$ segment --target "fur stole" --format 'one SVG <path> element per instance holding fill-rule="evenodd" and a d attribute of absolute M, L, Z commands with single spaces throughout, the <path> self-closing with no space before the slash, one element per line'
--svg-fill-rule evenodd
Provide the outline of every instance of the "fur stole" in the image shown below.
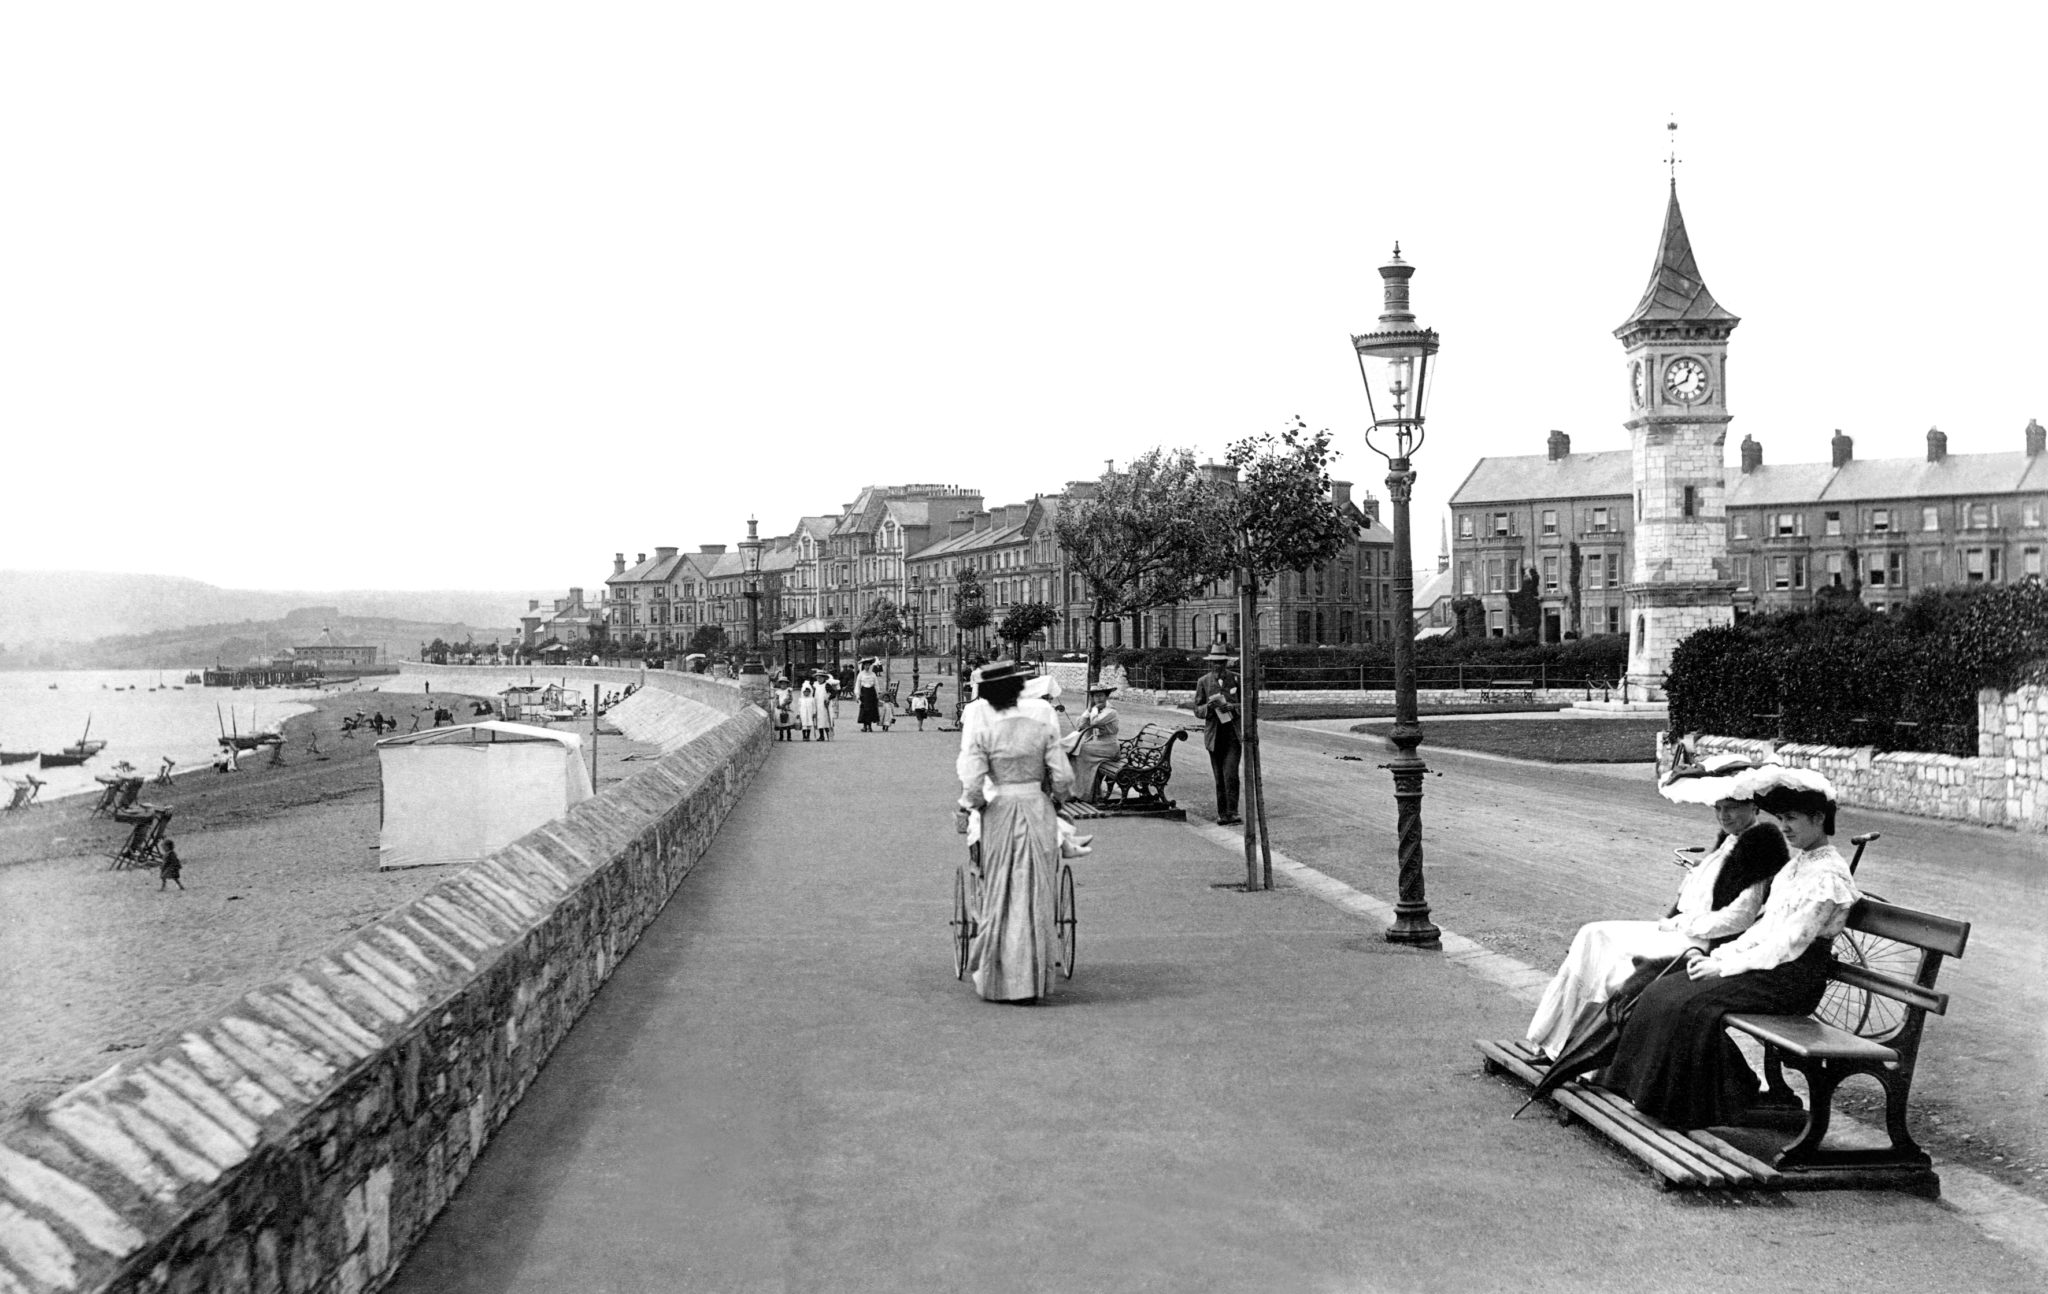
<path fill-rule="evenodd" d="M 1718 910 L 1732 902 L 1745 890 L 1776 875 L 1789 859 L 1790 851 L 1782 833 L 1774 823 L 1759 821 L 1743 832 L 1723 862 L 1713 885 L 1712 906 Z"/>

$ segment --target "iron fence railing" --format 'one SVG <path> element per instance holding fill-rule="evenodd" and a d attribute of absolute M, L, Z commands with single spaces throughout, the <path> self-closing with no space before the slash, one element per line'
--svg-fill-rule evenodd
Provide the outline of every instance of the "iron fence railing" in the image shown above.
<path fill-rule="evenodd" d="M 1438 691 L 1503 692 L 1570 690 L 1581 692 L 1589 699 L 1609 699 L 1620 690 L 1618 681 L 1587 678 L 1583 671 L 1569 671 L 1545 664 L 1525 666 L 1460 664 L 1416 666 L 1417 689 Z M 1392 665 L 1297 666 L 1268 663 L 1261 666 L 1262 687 L 1269 692 L 1306 691 L 1391 691 L 1396 684 Z M 1190 690 L 1206 668 L 1195 662 L 1183 664 L 1157 664 L 1126 671 L 1131 686 L 1164 691 Z"/>

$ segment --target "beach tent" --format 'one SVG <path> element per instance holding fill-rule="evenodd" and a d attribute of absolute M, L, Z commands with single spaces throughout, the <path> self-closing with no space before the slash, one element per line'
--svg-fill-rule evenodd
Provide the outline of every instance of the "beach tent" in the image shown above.
<path fill-rule="evenodd" d="M 380 869 L 475 861 L 559 816 L 593 793 L 588 771 L 581 758 L 581 738 L 575 734 L 504 722 L 480 722 L 384 738 L 376 743 L 381 765 Z"/>

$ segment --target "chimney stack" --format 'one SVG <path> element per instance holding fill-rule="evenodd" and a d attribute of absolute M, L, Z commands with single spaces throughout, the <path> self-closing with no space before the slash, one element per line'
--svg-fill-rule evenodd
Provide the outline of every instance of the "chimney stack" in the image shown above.
<path fill-rule="evenodd" d="M 673 546 L 658 546 L 656 550 L 656 557 L 658 562 L 665 562 L 674 558 L 678 552 L 678 548 Z"/>
<path fill-rule="evenodd" d="M 1556 461 L 1567 457 L 1570 452 L 1570 437 L 1561 430 L 1550 430 L 1548 438 L 1548 456 L 1550 461 Z"/>
<path fill-rule="evenodd" d="M 717 556 L 725 554 L 727 545 L 723 544 L 701 544 L 700 549 L 701 554 Z"/>
<path fill-rule="evenodd" d="M 1937 428 L 1930 428 L 1927 434 L 1927 461 L 1931 463 L 1944 462 L 1947 456 L 1947 436 Z"/>
<path fill-rule="evenodd" d="M 637 554 L 636 555 L 635 564 L 638 565 L 646 563 L 646 554 L 642 552 Z"/>
<path fill-rule="evenodd" d="M 1763 453 L 1760 443 L 1747 434 L 1740 446 L 1741 471 L 1746 475 L 1759 468 L 1763 461 Z"/>
<path fill-rule="evenodd" d="M 2038 421 L 2031 418 L 2025 430 L 2025 451 L 2028 457 L 2038 457 L 2048 450 L 2048 429 L 2044 429 Z"/>
<path fill-rule="evenodd" d="M 1201 464 L 1199 469 L 1207 481 L 1213 484 L 1236 484 L 1238 477 L 1238 469 L 1231 465 L 1212 462 Z"/>
<path fill-rule="evenodd" d="M 538 599 L 529 599 L 529 612 L 538 612 L 540 603 Z"/>
<path fill-rule="evenodd" d="M 1850 437 L 1837 428 L 1831 440 L 1832 463 L 1835 468 L 1841 468 L 1849 463 L 1853 456 L 1853 441 Z"/>
<path fill-rule="evenodd" d="M 622 575 L 625 569 L 624 553 L 615 553 L 613 575 L 615 576 Z"/>
<path fill-rule="evenodd" d="M 1341 507 L 1351 502 L 1351 496 L 1352 482 L 1333 480 L 1330 483 L 1330 493 L 1333 502 Z"/>
<path fill-rule="evenodd" d="M 569 602 L 572 607 L 582 606 L 584 588 L 578 587 L 571 587 L 569 590 Z"/>

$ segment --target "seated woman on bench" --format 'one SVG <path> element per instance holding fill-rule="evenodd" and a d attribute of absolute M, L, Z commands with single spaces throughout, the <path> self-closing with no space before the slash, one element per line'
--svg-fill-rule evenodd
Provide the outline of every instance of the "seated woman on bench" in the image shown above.
<path fill-rule="evenodd" d="M 1712 805 L 1720 830 L 1713 848 L 1686 874 L 1673 907 L 1662 921 L 1614 920 L 1589 923 L 1578 930 L 1564 962 L 1544 992 L 1525 1036 L 1550 1059 L 1559 1056 L 1573 1037 L 1645 963 L 1660 967 L 1694 949 L 1704 950 L 1749 928 L 1761 909 L 1768 882 L 1789 857 L 1785 841 L 1774 823 L 1760 822 L 1754 802 L 1735 793 L 1737 774 L 1754 766 L 1740 757 L 1724 756 L 1667 779 L 1659 792 L 1675 803 Z"/>
<path fill-rule="evenodd" d="M 1836 800 L 1826 778 L 1808 771 L 1768 766 L 1738 777 L 1737 790 L 1776 818 L 1793 854 L 1774 879 L 1758 920 L 1743 934 L 1708 953 L 1689 955 L 1683 976 L 1674 970 L 1644 989 L 1622 1027 L 1614 1057 L 1600 1079 L 1601 1085 L 1627 1096 L 1638 1110 L 1681 1130 L 1734 1123 L 1759 1093 L 1758 1080 L 1724 1029 L 1721 1019 L 1729 1013 L 1805 1014 L 1818 1006 L 1827 982 L 1832 943 L 1859 897 L 1846 861 L 1827 840 L 1835 826 Z"/>

